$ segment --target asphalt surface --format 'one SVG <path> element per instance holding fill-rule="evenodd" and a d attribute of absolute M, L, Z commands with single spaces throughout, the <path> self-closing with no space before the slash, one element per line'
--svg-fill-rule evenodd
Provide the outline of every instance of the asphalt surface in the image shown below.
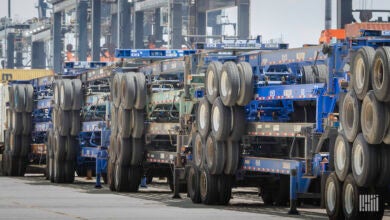
<path fill-rule="evenodd" d="M 241 188 L 234 190 L 233 197 L 228 206 L 207 206 L 200 204 L 193 204 L 185 194 L 181 194 L 182 199 L 172 199 L 172 195 L 167 185 L 157 180 L 146 189 L 142 189 L 137 193 L 113 193 L 105 186 L 101 189 L 94 189 L 93 180 L 86 180 L 82 178 L 76 178 L 75 184 L 64 184 L 58 185 L 49 183 L 43 176 L 16 177 L 14 178 L 0 177 L 0 219 L 126 219 L 194 219 L 198 220 L 205 219 L 221 219 L 225 220 L 234 219 L 305 219 L 327 219 L 324 210 L 317 207 L 299 207 L 300 215 L 296 216 L 287 215 L 288 207 L 268 207 L 263 205 L 257 194 L 253 189 Z"/>

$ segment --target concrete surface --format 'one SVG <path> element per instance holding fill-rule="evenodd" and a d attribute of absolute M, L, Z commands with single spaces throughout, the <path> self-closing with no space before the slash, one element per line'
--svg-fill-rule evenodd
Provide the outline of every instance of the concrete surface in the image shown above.
<path fill-rule="evenodd" d="M 75 184 L 66 184 L 56 185 L 49 183 L 43 176 L 14 177 L 0 177 L 0 219 L 96 219 L 176 219 L 195 220 L 211 219 L 216 220 L 243 219 L 247 220 L 252 219 L 327 219 L 324 210 L 317 207 L 311 208 L 299 208 L 301 215 L 297 216 L 287 215 L 288 207 L 265 207 L 260 201 L 256 193 L 246 189 L 241 191 L 236 189 L 233 194 L 233 198 L 228 206 L 207 206 L 200 204 L 193 204 L 185 194 L 181 194 L 182 199 L 173 199 L 167 185 L 162 183 L 155 183 L 137 193 L 113 193 L 105 186 L 101 189 L 94 189 L 92 180 L 88 181 L 82 178 L 76 178 Z"/>

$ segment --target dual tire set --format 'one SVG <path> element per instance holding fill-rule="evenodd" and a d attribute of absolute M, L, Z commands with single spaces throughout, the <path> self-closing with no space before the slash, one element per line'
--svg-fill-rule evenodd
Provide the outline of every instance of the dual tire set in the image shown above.
<path fill-rule="evenodd" d="M 6 111 L 8 128 L 5 132 L 5 150 L 3 154 L 2 166 L 3 168 L 3 174 L 7 176 L 24 176 L 28 162 L 28 153 L 30 152 L 31 140 L 32 117 L 33 103 L 33 96 L 34 90 L 31 85 L 20 84 L 16 84 L 9 87 L 9 107 Z"/>
<path fill-rule="evenodd" d="M 215 204 L 227 204 L 230 200 L 233 181 L 233 176 L 238 169 L 240 156 L 240 141 L 245 129 L 245 113 L 244 106 L 248 104 L 252 98 L 253 94 L 253 74 L 252 69 L 249 63 L 244 62 L 237 64 L 233 62 L 226 62 L 223 64 L 219 62 L 211 62 L 208 67 L 205 80 L 206 88 L 206 96 L 199 103 L 196 116 L 197 127 L 198 131 L 193 133 L 193 145 L 194 158 L 189 170 L 187 177 L 187 189 L 191 199 L 194 203 Z"/>
<path fill-rule="evenodd" d="M 53 99 L 54 103 L 51 117 L 52 117 L 53 128 L 47 131 L 47 177 L 51 182 L 60 183 L 73 183 L 75 178 L 76 158 L 78 150 L 78 137 L 81 125 L 80 123 L 81 117 L 80 113 L 82 104 L 82 82 L 78 79 L 60 79 L 55 81 L 54 86 L 54 95 Z"/>
<path fill-rule="evenodd" d="M 342 130 L 336 139 L 333 153 L 335 172 L 331 173 L 327 179 L 325 187 L 325 203 L 328 215 L 333 219 L 344 218 L 353 219 L 383 216 L 383 200 L 382 189 L 390 184 L 390 139 L 390 131 L 389 127 L 390 117 L 390 95 L 390 47 L 380 47 L 376 50 L 370 47 L 362 47 L 354 56 L 351 66 L 351 78 L 352 86 L 349 87 L 340 107 L 340 118 Z M 360 195 L 378 195 L 378 204 L 375 209 L 368 211 L 361 211 L 360 203 Z"/>
<path fill-rule="evenodd" d="M 108 182 L 110 190 L 121 192 L 134 192 L 138 191 L 142 173 L 142 163 L 144 159 L 144 111 L 146 103 L 146 81 L 145 76 L 141 73 L 119 73 L 115 74 L 112 82 L 111 97 L 112 101 L 111 110 L 111 131 L 109 152 L 108 173 Z"/>

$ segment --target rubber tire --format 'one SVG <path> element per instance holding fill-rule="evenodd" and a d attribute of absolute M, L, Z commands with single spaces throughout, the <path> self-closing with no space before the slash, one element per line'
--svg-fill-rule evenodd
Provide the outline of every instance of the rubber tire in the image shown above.
<path fill-rule="evenodd" d="M 12 132 L 13 132 L 18 135 L 21 135 L 23 131 L 23 118 L 22 113 L 14 111 L 12 113 Z"/>
<path fill-rule="evenodd" d="M 205 149 L 205 139 L 201 137 L 202 136 L 198 133 L 196 133 L 194 140 L 193 147 L 194 157 L 193 159 L 194 163 L 197 167 L 201 167 L 202 163 L 203 165 L 204 158 L 204 154 L 203 149 Z"/>
<path fill-rule="evenodd" d="M 206 98 L 204 98 L 200 100 L 197 111 L 196 119 L 197 123 L 197 127 L 201 137 L 206 138 L 210 130 L 210 121 L 211 113 L 210 115 L 211 108 L 210 104 Z"/>
<path fill-rule="evenodd" d="M 115 107 L 118 108 L 120 106 L 121 100 L 120 91 L 120 87 L 122 76 L 123 74 L 116 73 L 113 78 L 111 90 L 111 99 Z"/>
<path fill-rule="evenodd" d="M 21 136 L 16 134 L 15 132 L 11 132 L 9 138 L 9 142 L 10 152 L 12 157 L 19 157 L 21 153 L 22 141 L 21 140 Z"/>
<path fill-rule="evenodd" d="M 8 86 L 9 103 L 9 108 L 10 110 L 14 110 L 15 106 L 14 101 L 15 97 L 14 96 L 14 87 L 12 86 Z"/>
<path fill-rule="evenodd" d="M 24 88 L 25 92 L 24 91 L 25 96 L 24 101 L 25 99 L 25 107 L 24 111 L 27 112 L 31 113 L 33 110 L 34 105 L 33 107 L 34 102 L 33 97 L 34 89 L 32 85 L 28 84 L 23 86 L 25 87 Z"/>
<path fill-rule="evenodd" d="M 286 175 L 280 175 L 280 179 L 276 182 L 277 184 L 277 188 L 272 193 L 274 203 L 278 206 L 285 206 L 288 204 L 289 200 L 290 179 L 290 177 Z"/>
<path fill-rule="evenodd" d="M 376 100 L 375 96 L 373 91 L 369 91 L 363 101 L 361 112 L 361 120 L 360 118 L 361 124 L 362 132 L 365 139 L 369 144 L 380 144 L 385 136 L 387 127 L 386 123 L 382 122 L 388 122 L 388 113 L 385 111 L 387 110 L 383 103 Z"/>
<path fill-rule="evenodd" d="M 61 96 L 60 91 L 60 85 L 62 84 L 62 80 L 58 79 L 54 81 L 53 86 L 53 96 L 54 104 L 54 108 L 57 108 L 57 110 L 60 106 L 60 97 L 61 99 L 60 94 Z"/>
<path fill-rule="evenodd" d="M 240 147 L 239 142 L 229 139 L 226 143 L 226 158 L 224 170 L 224 174 L 229 175 L 234 175 L 238 169 L 238 168 L 240 161 Z"/>
<path fill-rule="evenodd" d="M 65 146 L 66 156 L 66 160 L 69 161 L 76 161 L 77 151 L 78 145 L 79 147 L 78 140 L 77 141 L 76 137 L 71 136 L 67 136 L 65 140 L 66 140 Z"/>
<path fill-rule="evenodd" d="M 247 123 L 246 124 L 247 121 L 245 117 L 245 111 L 244 107 L 238 106 L 234 106 L 230 108 L 231 114 L 231 122 L 232 120 L 231 128 L 231 132 L 229 136 L 230 139 L 234 141 L 238 141 L 241 140 L 242 136 L 243 136 L 246 129 Z"/>
<path fill-rule="evenodd" d="M 78 136 L 80 132 L 81 128 L 81 119 L 80 110 L 74 110 L 69 114 L 71 114 L 71 118 L 70 135 L 73 136 Z"/>
<path fill-rule="evenodd" d="M 137 166 L 141 165 L 144 160 L 144 152 L 145 146 L 144 139 L 142 138 L 133 138 L 132 141 L 132 148 L 131 157 L 131 161 L 130 165 L 133 166 Z"/>
<path fill-rule="evenodd" d="M 144 74 L 142 73 L 136 73 L 135 76 L 136 92 L 136 96 L 134 104 L 134 108 L 139 110 L 143 110 L 145 108 L 146 102 L 146 97 L 147 93 L 146 88 L 146 79 Z"/>
<path fill-rule="evenodd" d="M 302 84 L 314 84 L 315 82 L 315 76 L 313 71 L 312 66 L 303 66 L 301 72 L 302 70 Z"/>
<path fill-rule="evenodd" d="M 21 134 L 24 135 L 30 135 L 32 130 L 32 117 L 31 112 L 25 112 L 21 113 L 22 115 L 22 128 L 23 126 Z"/>
<path fill-rule="evenodd" d="M 329 80 L 328 76 L 329 70 L 328 72 L 328 67 L 324 64 L 317 64 L 315 67 L 318 74 L 318 77 L 316 81 L 320 83 L 323 83 L 328 84 L 328 80 Z"/>
<path fill-rule="evenodd" d="M 122 78 L 120 86 L 120 92 L 121 100 L 120 107 L 127 110 L 131 110 L 133 108 L 135 101 L 136 97 L 136 93 L 135 74 L 133 73 L 125 73 L 122 77 Z"/>
<path fill-rule="evenodd" d="M 212 133 L 218 141 L 222 141 L 227 140 L 230 134 L 232 124 L 231 121 L 231 111 L 229 107 L 224 106 L 220 97 L 218 97 L 215 101 L 212 107 L 211 114 L 211 127 Z"/>
<path fill-rule="evenodd" d="M 240 84 L 240 88 L 237 101 L 236 104 L 240 106 L 244 106 L 248 104 L 253 98 L 254 87 L 253 72 L 252 68 L 250 64 L 246 62 L 242 62 L 238 64 L 237 63 L 238 73 L 239 71 Z"/>
<path fill-rule="evenodd" d="M 218 175 L 211 175 L 208 171 L 207 169 L 202 169 L 200 175 L 200 182 L 199 180 L 200 186 L 200 190 L 201 200 L 203 204 L 210 205 L 214 204 L 218 202 Z"/>
<path fill-rule="evenodd" d="M 374 59 L 372 66 L 372 87 L 377 100 L 385 102 L 389 102 L 390 100 L 390 95 L 389 97 L 390 91 L 390 47 L 379 47 L 376 51 Z"/>
<path fill-rule="evenodd" d="M 199 187 L 200 181 L 200 173 L 198 168 L 194 164 L 190 163 L 187 176 L 187 191 L 190 198 L 192 202 L 197 204 L 202 202 L 200 192 L 200 185 Z"/>
<path fill-rule="evenodd" d="M 219 84 L 220 97 L 224 105 L 229 107 L 233 106 L 237 102 L 240 89 L 240 81 L 239 72 L 237 66 L 234 62 L 230 61 L 223 63 L 223 65 L 222 70 L 220 78 L 220 86 Z"/>
<path fill-rule="evenodd" d="M 123 138 L 119 135 L 118 135 L 116 144 L 118 154 L 117 157 L 117 163 L 118 163 L 122 166 L 129 166 L 131 162 L 132 156 L 132 142 L 130 138 Z"/>
<path fill-rule="evenodd" d="M 64 111 L 61 109 L 59 109 L 57 113 L 57 123 L 59 124 L 54 124 L 54 126 L 58 131 L 58 133 L 62 136 L 68 136 L 70 133 L 71 122 L 72 122 L 71 116 L 71 111 Z"/>
<path fill-rule="evenodd" d="M 143 136 L 144 130 L 144 111 L 142 110 L 133 109 L 132 112 L 131 120 L 132 134 L 131 136 L 134 138 L 140 138 Z"/>
<path fill-rule="evenodd" d="M 81 109 L 82 105 L 82 96 L 83 98 L 82 89 L 82 83 L 80 79 L 74 79 L 71 81 L 72 89 L 72 93 L 73 97 L 72 102 L 72 110 L 76 111 Z"/>
<path fill-rule="evenodd" d="M 379 212 L 359 212 L 359 206 L 360 208 L 359 201 L 359 195 L 366 194 L 373 194 L 370 190 L 366 188 L 362 188 L 358 186 L 353 177 L 352 174 L 349 174 L 344 182 L 343 186 L 342 201 L 342 205 L 345 218 L 346 219 L 356 220 L 371 219 L 382 219 L 383 215 L 384 208 L 383 205 L 383 199 L 379 197 Z M 353 197 L 352 202 L 353 208 L 351 212 L 349 213 L 347 212 L 345 203 L 346 197 L 346 190 L 348 185 L 352 186 L 353 192 Z"/>
<path fill-rule="evenodd" d="M 387 125 L 386 133 L 383 139 L 383 142 L 386 144 L 390 144 L 390 103 L 386 103 L 385 110 L 388 118 L 388 122 L 386 123 Z"/>
<path fill-rule="evenodd" d="M 353 90 L 347 92 L 346 96 L 345 96 L 341 111 L 340 112 L 340 118 L 343 131 L 343 132 L 345 136 L 349 142 L 353 142 L 355 139 L 357 135 L 361 130 L 360 120 L 361 104 Z"/>
<path fill-rule="evenodd" d="M 117 108 L 113 105 L 111 105 L 110 116 L 110 123 L 111 135 L 115 135 L 115 137 L 118 133 L 118 108 Z"/>
<path fill-rule="evenodd" d="M 335 172 L 340 181 L 344 181 L 346 177 L 351 171 L 351 151 L 352 147 L 351 145 L 345 137 L 344 135 L 340 134 L 336 138 L 335 142 L 333 156 L 334 154 L 334 162 Z M 343 164 L 339 164 L 338 155 L 343 154 L 344 154 L 345 160 L 344 162 L 340 161 L 340 163 L 345 163 Z"/>
<path fill-rule="evenodd" d="M 220 77 L 222 69 L 222 63 L 217 61 L 214 61 L 209 64 L 207 69 L 206 72 L 205 81 L 206 97 L 208 101 L 212 104 L 219 95 L 219 89 Z"/>
<path fill-rule="evenodd" d="M 12 121 L 12 117 L 13 111 L 9 108 L 10 109 L 6 109 L 6 117 L 7 117 L 6 119 L 7 127 L 5 127 L 9 129 L 7 130 L 13 130 Z"/>
<path fill-rule="evenodd" d="M 8 168 L 9 176 L 19 176 L 19 165 L 20 165 L 19 161 L 19 157 L 12 156 L 10 151 L 8 151 L 8 166 L 9 166 Z"/>
<path fill-rule="evenodd" d="M 52 129 L 48 129 L 46 133 L 47 139 L 45 144 L 46 146 L 46 170 L 45 175 L 47 180 L 50 180 L 51 175 L 50 158 L 52 143 L 52 137 L 51 139 L 52 133 Z"/>
<path fill-rule="evenodd" d="M 28 164 L 28 160 L 27 156 L 25 157 L 19 157 L 18 160 L 18 171 L 17 176 L 22 177 L 25 175 Z"/>
<path fill-rule="evenodd" d="M 140 183 L 141 181 L 142 168 L 137 166 L 130 166 L 128 172 L 128 176 L 129 188 L 129 192 L 138 192 Z"/>
<path fill-rule="evenodd" d="M 116 185 L 115 180 L 115 161 L 114 163 L 109 160 L 108 163 L 107 172 L 108 180 L 108 184 L 110 191 L 116 191 L 115 186 Z"/>
<path fill-rule="evenodd" d="M 64 161 L 66 160 L 66 137 L 61 136 L 57 131 L 54 133 L 53 140 L 54 152 L 54 156 L 55 160 Z"/>
<path fill-rule="evenodd" d="M 32 140 L 31 135 L 23 135 L 19 137 L 21 138 L 21 146 L 20 157 L 26 158 L 30 152 L 31 148 L 31 144 Z"/>
<path fill-rule="evenodd" d="M 64 183 L 65 181 L 65 161 L 58 160 L 57 158 L 54 158 L 54 182 L 57 183 Z"/>
<path fill-rule="evenodd" d="M 113 134 L 111 134 L 110 139 L 110 144 L 108 149 L 109 155 L 109 161 L 111 161 L 111 163 L 115 163 L 116 162 L 118 153 L 117 152 L 117 136 Z"/>
<path fill-rule="evenodd" d="M 380 166 L 378 167 L 380 171 L 378 175 L 378 177 L 376 181 L 378 187 L 385 187 L 389 185 L 390 185 L 390 159 L 389 161 L 390 155 L 390 146 L 385 146 L 387 145 L 382 144 L 380 148 L 378 156 Z"/>
<path fill-rule="evenodd" d="M 272 206 L 274 202 L 273 199 L 272 195 L 272 191 L 270 187 L 264 187 L 266 186 L 260 188 L 262 189 L 261 193 L 261 197 L 263 201 L 264 205 L 268 206 Z"/>
<path fill-rule="evenodd" d="M 343 213 L 344 215 L 342 208 L 342 182 L 338 180 L 337 176 L 336 176 L 335 172 L 332 172 L 326 179 L 324 197 L 325 206 L 327 214 L 330 220 L 334 220 L 343 219 Z M 329 203 L 328 203 L 328 188 L 333 185 L 335 194 L 333 200 L 334 198 L 334 207 L 330 207 Z M 332 198 L 329 198 L 329 199 L 333 199 Z"/>
<path fill-rule="evenodd" d="M 75 179 L 75 161 L 65 161 L 64 166 L 64 182 L 67 183 L 73 183 Z"/>
<path fill-rule="evenodd" d="M 67 111 L 72 110 L 73 92 L 72 84 L 70 79 L 63 79 L 60 86 L 60 108 L 63 110 Z"/>
<path fill-rule="evenodd" d="M 218 194 L 218 200 L 217 204 L 220 205 L 227 205 L 229 202 L 231 198 L 232 192 L 232 184 L 233 180 L 232 176 L 223 174 L 218 176 L 217 184 Z"/>
<path fill-rule="evenodd" d="M 129 192 L 129 188 L 128 173 L 129 168 L 128 166 L 124 166 L 118 162 L 117 161 L 115 168 L 115 188 L 117 192 Z"/>
<path fill-rule="evenodd" d="M 20 113 L 24 111 L 25 109 L 25 94 L 24 85 L 18 84 L 17 84 L 13 86 L 13 95 L 14 99 L 13 101 L 14 111 Z"/>
<path fill-rule="evenodd" d="M 50 158 L 50 165 L 49 169 L 51 169 L 48 171 L 52 172 L 50 174 L 50 182 L 54 183 L 55 181 L 54 177 L 55 178 L 54 172 L 55 174 L 54 168 L 54 164 L 55 160 L 54 157 L 52 158 Z"/>
<path fill-rule="evenodd" d="M 351 65 L 351 82 L 354 90 L 357 96 L 361 100 L 363 100 L 368 91 L 372 88 L 371 84 L 371 80 L 372 72 L 371 74 L 373 59 L 374 61 L 375 51 L 372 47 L 364 46 L 359 49 L 356 54 L 353 58 Z"/>
<path fill-rule="evenodd" d="M 212 134 L 208 136 L 206 143 L 206 153 L 205 151 L 206 167 L 207 169 L 211 175 L 215 175 L 222 174 L 224 170 L 226 158 L 226 143 L 222 141 L 217 141 L 215 137 Z"/>
<path fill-rule="evenodd" d="M 128 138 L 131 136 L 132 132 L 131 122 L 132 120 L 132 112 L 131 110 L 127 110 L 121 107 L 119 107 L 118 112 L 118 119 L 117 124 L 118 128 L 118 132 L 121 136 L 123 138 Z"/>
<path fill-rule="evenodd" d="M 351 155 L 352 159 L 351 160 L 351 165 L 353 176 L 356 181 L 357 185 L 361 187 L 367 187 L 373 184 L 377 176 L 378 172 L 378 158 L 377 149 L 378 147 L 373 145 L 369 145 L 365 140 L 362 134 L 359 134 L 354 141 L 352 150 Z M 360 156 L 363 156 L 363 159 L 355 158 L 359 155 L 359 151 L 361 152 Z M 357 173 L 357 167 L 360 165 L 361 172 Z M 363 160 L 363 164 L 359 164 Z"/>

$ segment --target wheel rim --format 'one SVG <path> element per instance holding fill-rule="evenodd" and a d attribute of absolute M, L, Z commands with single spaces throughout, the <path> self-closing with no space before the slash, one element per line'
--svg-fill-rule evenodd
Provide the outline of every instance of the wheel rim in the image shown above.
<path fill-rule="evenodd" d="M 214 156 L 215 158 L 214 149 L 214 143 L 215 145 L 214 141 L 209 141 L 207 148 L 207 166 L 210 168 L 212 168 L 214 164 Z"/>
<path fill-rule="evenodd" d="M 201 105 L 200 110 L 200 120 L 199 118 L 200 124 L 200 128 L 203 129 L 205 128 L 206 124 L 207 117 L 206 116 L 206 107 L 203 103 L 203 105 Z"/>
<path fill-rule="evenodd" d="M 199 166 L 201 164 L 202 158 L 201 160 L 202 156 L 201 157 L 202 153 L 202 144 L 199 136 L 197 139 L 196 137 L 196 142 L 195 147 L 196 147 L 195 151 L 196 149 L 195 153 L 196 151 L 195 160 L 197 165 Z"/>
<path fill-rule="evenodd" d="M 344 115 L 345 115 L 348 129 L 349 130 L 353 127 L 354 121 L 354 116 L 355 112 L 353 110 L 353 103 L 350 101 L 346 103 Z"/>
<path fill-rule="evenodd" d="M 14 141 L 15 142 L 14 138 L 15 140 L 14 135 L 12 132 L 10 135 L 10 150 L 13 151 L 14 149 L 14 143 L 15 145 Z"/>
<path fill-rule="evenodd" d="M 60 103 L 63 104 L 64 104 L 65 94 L 65 87 L 63 84 L 60 88 Z"/>
<path fill-rule="evenodd" d="M 15 112 L 13 113 L 12 114 L 12 123 L 13 127 L 17 127 L 17 122 L 16 124 L 17 117 Z"/>
<path fill-rule="evenodd" d="M 354 156 L 354 168 L 355 172 L 357 175 L 361 175 L 363 171 L 364 162 L 364 158 L 363 149 L 361 144 L 357 144 L 355 147 L 354 153 L 353 158 Z"/>
<path fill-rule="evenodd" d="M 345 145 L 343 141 L 338 141 L 337 145 L 336 146 L 336 154 L 337 152 L 336 159 L 336 163 L 337 167 L 339 170 L 343 170 L 345 166 L 346 158 L 346 152 Z"/>
<path fill-rule="evenodd" d="M 354 190 L 352 185 L 350 184 L 349 183 L 346 187 L 345 192 L 344 203 L 345 201 L 345 209 L 348 214 L 351 214 L 353 211 L 354 195 Z"/>
<path fill-rule="evenodd" d="M 376 59 L 375 64 L 374 62 L 374 67 L 373 78 L 374 84 L 377 89 L 381 89 L 383 85 L 384 71 L 384 64 L 382 59 Z"/>
<path fill-rule="evenodd" d="M 119 187 L 119 182 L 120 184 L 119 179 L 119 166 L 117 163 L 115 166 L 115 181 L 116 189 L 118 185 Z"/>
<path fill-rule="evenodd" d="M 195 183 L 196 185 L 195 180 L 194 176 L 195 174 L 195 173 L 191 168 L 189 176 L 188 184 L 190 184 L 189 188 L 190 190 L 189 194 L 190 193 L 195 192 Z"/>
<path fill-rule="evenodd" d="M 327 205 L 329 210 L 333 212 L 335 208 L 336 202 L 336 188 L 334 182 L 329 182 L 326 193 L 326 199 Z"/>
<path fill-rule="evenodd" d="M 220 111 L 218 107 L 215 107 L 213 110 L 213 120 L 212 118 L 213 123 L 213 127 L 214 131 L 218 131 L 220 127 Z"/>
<path fill-rule="evenodd" d="M 214 96 L 214 91 L 215 89 L 213 85 L 215 76 L 214 77 L 214 72 L 211 70 L 210 70 L 207 75 L 207 90 L 208 94 L 212 96 L 213 94 Z"/>
<path fill-rule="evenodd" d="M 7 113 L 7 124 L 8 128 L 12 128 L 12 113 L 8 108 L 6 115 Z"/>
<path fill-rule="evenodd" d="M 58 86 L 58 82 L 55 86 L 54 93 L 54 100 L 55 104 L 58 104 L 59 102 L 59 95 Z"/>
<path fill-rule="evenodd" d="M 227 72 L 225 71 L 223 71 L 221 75 L 221 95 L 225 97 L 227 96 L 228 92 L 228 85 L 229 81 L 228 79 Z"/>
<path fill-rule="evenodd" d="M 204 170 L 201 174 L 200 179 L 200 191 L 202 198 L 205 198 L 207 194 L 207 180 L 205 171 Z"/>
<path fill-rule="evenodd" d="M 362 123 L 362 127 L 363 126 L 368 130 L 366 131 L 371 131 L 372 127 L 373 127 L 373 123 L 374 117 L 373 107 L 371 103 L 367 103 L 369 104 L 365 105 L 364 113 L 364 117 L 365 123 Z"/>
<path fill-rule="evenodd" d="M 355 73 L 353 74 L 356 74 L 355 81 L 356 79 L 356 85 L 357 89 L 361 90 L 364 86 L 365 76 L 365 64 L 363 59 L 360 55 L 359 58 L 357 58 Z"/>
<path fill-rule="evenodd" d="M 126 122 L 121 121 L 123 118 L 122 113 L 123 115 L 123 110 L 124 109 L 120 108 L 118 110 L 118 117 L 119 121 L 118 119 L 119 123 L 118 122 L 117 126 L 120 132 L 121 130 L 122 132 L 122 127 L 123 129 L 122 125 L 124 124 L 121 124 Z"/>

